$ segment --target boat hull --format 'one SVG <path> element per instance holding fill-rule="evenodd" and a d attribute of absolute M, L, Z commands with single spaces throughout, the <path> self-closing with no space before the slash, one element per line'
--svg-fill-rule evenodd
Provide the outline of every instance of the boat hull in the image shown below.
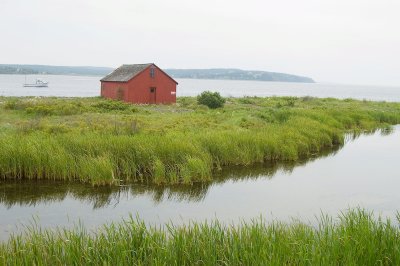
<path fill-rule="evenodd" d="M 23 84 L 23 87 L 48 87 L 48 84 Z"/>

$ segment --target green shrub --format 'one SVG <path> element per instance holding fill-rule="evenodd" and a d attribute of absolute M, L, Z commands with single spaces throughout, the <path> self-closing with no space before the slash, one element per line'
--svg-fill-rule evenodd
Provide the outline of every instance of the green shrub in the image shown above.
<path fill-rule="evenodd" d="M 196 103 L 195 102 L 192 97 L 179 97 L 178 99 L 177 97 L 177 102 L 178 102 L 180 106 L 185 107 L 189 107 Z"/>
<path fill-rule="evenodd" d="M 4 105 L 4 108 L 10 110 L 16 110 L 18 105 L 18 100 L 14 99 L 9 99 L 11 100 L 6 101 Z"/>
<path fill-rule="evenodd" d="M 245 97 L 243 98 L 239 98 L 238 101 L 239 103 L 246 104 L 254 104 L 256 103 L 254 99 L 256 97 L 249 98 L 251 97 Z"/>
<path fill-rule="evenodd" d="M 92 105 L 92 106 L 100 111 L 115 111 L 113 110 L 123 111 L 128 110 L 131 106 L 131 105 L 120 101 L 110 100 L 103 100 Z"/>
<path fill-rule="evenodd" d="M 59 115 L 63 116 L 80 114 L 84 112 L 85 108 L 76 103 L 62 102 L 58 103 L 54 103 L 48 102 L 50 103 L 43 102 L 45 103 L 38 103 L 25 108 L 25 111 L 29 114 L 33 114 L 45 116 L 55 115 Z"/>
<path fill-rule="evenodd" d="M 205 105 L 212 109 L 223 107 L 224 104 L 226 100 L 217 92 L 216 92 L 204 91 L 206 92 L 202 92 L 197 98 L 197 100 L 198 104 Z"/>
<path fill-rule="evenodd" d="M 31 105 L 31 102 L 29 101 L 25 101 L 15 98 L 9 98 L 4 104 L 4 109 L 9 110 L 23 110 Z"/>
<path fill-rule="evenodd" d="M 55 114 L 55 110 L 54 106 L 44 105 L 34 105 L 36 106 L 29 107 L 25 109 L 27 113 L 31 114 L 46 115 L 51 115 Z"/>

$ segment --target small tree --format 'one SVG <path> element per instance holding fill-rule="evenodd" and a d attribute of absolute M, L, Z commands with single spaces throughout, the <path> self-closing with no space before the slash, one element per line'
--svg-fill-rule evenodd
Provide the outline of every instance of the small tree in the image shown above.
<path fill-rule="evenodd" d="M 198 97 L 197 95 L 197 100 L 198 104 L 205 105 L 212 109 L 217 109 L 215 108 L 223 107 L 224 103 L 225 103 L 225 99 L 217 92 L 203 91 Z"/>

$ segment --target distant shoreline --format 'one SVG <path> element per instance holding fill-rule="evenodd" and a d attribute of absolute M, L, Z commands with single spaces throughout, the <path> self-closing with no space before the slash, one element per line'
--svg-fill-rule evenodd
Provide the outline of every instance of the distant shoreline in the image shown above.
<path fill-rule="evenodd" d="M 283 73 L 263 71 L 253 70 L 246 70 L 226 68 L 211 68 L 209 69 L 164 69 L 165 72 L 174 78 L 183 79 L 198 79 L 221 80 L 233 80 L 256 81 L 287 82 L 316 83 L 312 78 L 301 76 Z M 77 66 L 61 66 L 39 65 L 0 64 L 0 74 L 21 75 L 59 75 L 92 76 L 105 76 L 114 70 L 113 68 L 105 67 Z"/>

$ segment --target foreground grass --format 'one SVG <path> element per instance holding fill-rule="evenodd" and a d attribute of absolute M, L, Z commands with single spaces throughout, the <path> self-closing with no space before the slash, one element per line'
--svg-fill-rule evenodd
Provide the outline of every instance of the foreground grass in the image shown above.
<path fill-rule="evenodd" d="M 213 171 L 224 166 L 243 165 L 269 161 L 293 161 L 318 153 L 323 149 L 343 143 L 344 133 L 351 131 L 362 131 L 386 127 L 400 122 L 400 103 L 370 102 L 366 101 L 286 97 L 229 99 L 223 109 L 210 110 L 206 107 L 197 105 L 195 98 L 186 97 L 178 99 L 178 104 L 173 106 L 137 106 L 95 98 L 73 99 L 45 98 L 0 98 L 0 178 L 21 179 L 46 179 L 79 180 L 93 184 L 110 184 L 128 181 L 162 184 L 189 184 L 211 180 Z"/>
<path fill-rule="evenodd" d="M 108 225 L 96 233 L 88 232 L 81 227 L 71 230 L 43 231 L 34 227 L 29 228 L 24 236 L 13 236 L 7 242 L 0 244 L 0 264 L 5 265 L 400 265 L 400 228 L 389 220 L 376 219 L 372 214 L 362 210 L 351 210 L 335 220 L 327 216 L 321 216 L 319 224 L 315 227 L 297 222 L 287 224 L 276 222 L 269 224 L 260 219 L 249 223 L 243 223 L 239 226 L 227 226 L 216 221 L 209 223 L 193 223 L 187 226 L 168 225 L 163 228 L 152 228 L 132 218 L 120 223 Z"/>

